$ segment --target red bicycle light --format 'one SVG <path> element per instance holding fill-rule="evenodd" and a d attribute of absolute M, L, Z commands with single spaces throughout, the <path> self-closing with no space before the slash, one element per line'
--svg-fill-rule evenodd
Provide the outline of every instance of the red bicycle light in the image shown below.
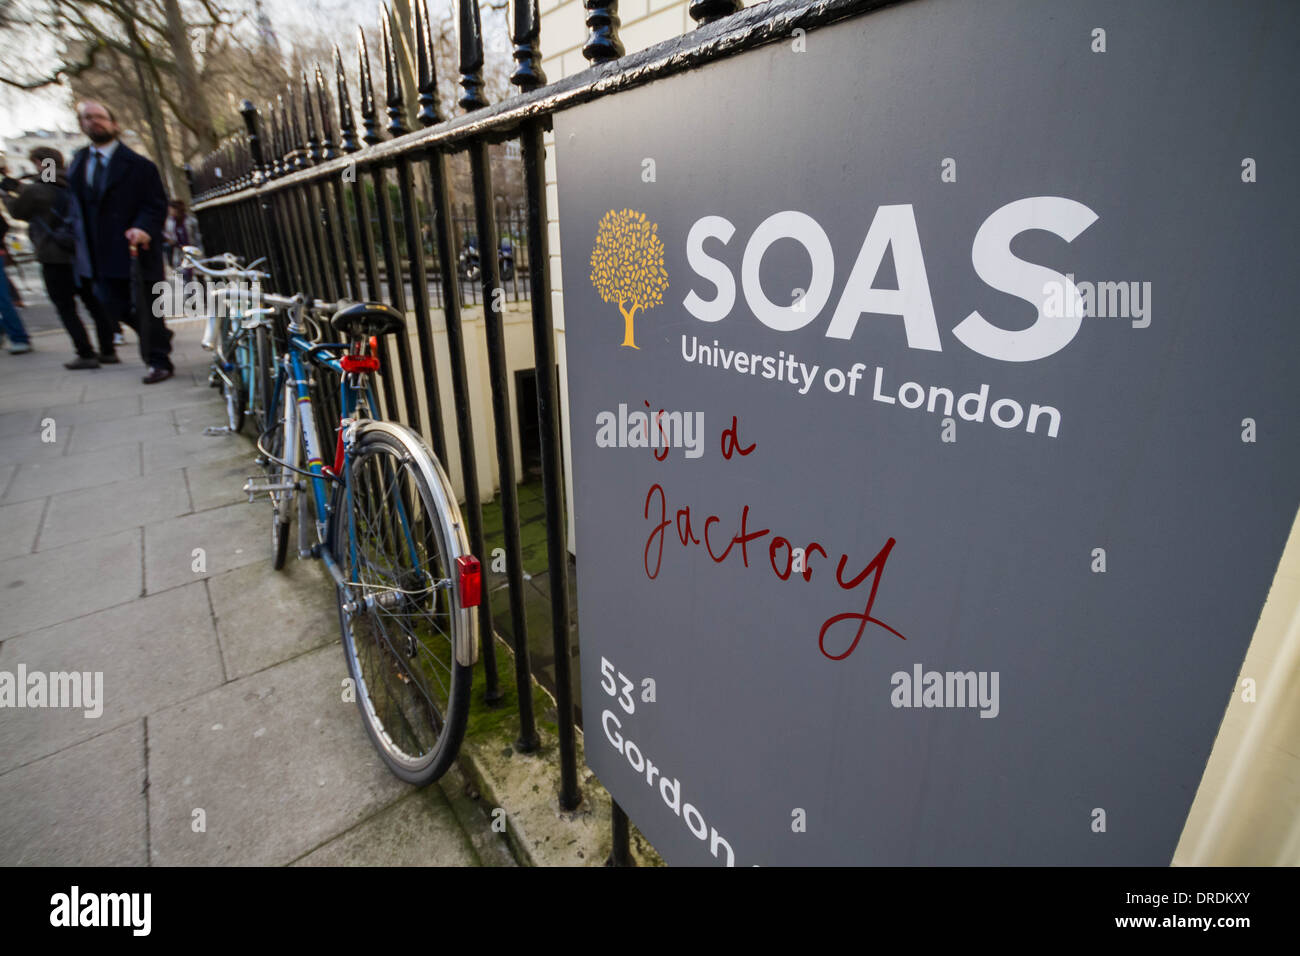
<path fill-rule="evenodd" d="M 476 607 L 481 603 L 481 569 L 479 560 L 472 555 L 463 555 L 456 559 L 458 574 L 458 582 L 461 606 L 465 608 Z"/>
<path fill-rule="evenodd" d="M 372 356 L 344 355 L 339 358 L 341 368 L 347 373 L 366 373 L 378 371 L 380 365 L 379 358 Z"/>

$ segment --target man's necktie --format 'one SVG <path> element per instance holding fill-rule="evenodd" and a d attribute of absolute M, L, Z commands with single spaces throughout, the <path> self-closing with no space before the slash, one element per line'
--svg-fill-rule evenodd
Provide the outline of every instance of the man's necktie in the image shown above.
<path fill-rule="evenodd" d="M 103 154 L 97 150 L 93 150 L 94 160 L 94 164 L 92 174 L 92 197 L 96 200 L 101 198 L 104 186 L 104 179 L 106 163 Z"/>

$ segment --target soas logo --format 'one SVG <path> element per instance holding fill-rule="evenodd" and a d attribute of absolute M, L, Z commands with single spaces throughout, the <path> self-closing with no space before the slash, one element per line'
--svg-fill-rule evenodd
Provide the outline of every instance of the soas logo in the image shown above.
<path fill-rule="evenodd" d="M 644 213 L 628 209 L 618 211 L 610 210 L 601 219 L 591 257 L 591 281 L 604 302 L 616 304 L 625 321 L 623 347 L 638 348 L 634 340 L 634 319 L 638 311 L 645 312 L 662 303 L 664 291 L 670 286 L 664 263 L 664 246 L 657 234 L 657 224 L 648 221 Z"/>

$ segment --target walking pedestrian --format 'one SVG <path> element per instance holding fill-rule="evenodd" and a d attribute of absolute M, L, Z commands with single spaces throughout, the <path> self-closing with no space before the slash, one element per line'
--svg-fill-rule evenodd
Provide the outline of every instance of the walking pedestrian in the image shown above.
<path fill-rule="evenodd" d="M 34 181 L 24 184 L 13 198 L 6 196 L 6 202 L 13 217 L 30 222 L 28 232 L 40 264 L 47 293 L 72 341 L 77 356 L 64 367 L 74 370 L 99 368 L 101 364 L 119 364 L 114 345 L 114 326 L 93 292 L 90 264 L 79 207 L 67 185 L 63 157 L 58 151 L 48 147 L 36 147 L 28 156 L 40 172 Z M 77 312 L 76 300 L 79 295 L 95 325 L 100 349 L 96 351 Z"/>
<path fill-rule="evenodd" d="M 11 354 L 23 354 L 32 351 L 30 339 L 16 307 L 10 288 L 7 275 L 0 264 L 0 344 L 7 335 L 11 343 L 9 350 Z M 4 216 L 0 214 L 0 249 L 7 261 L 8 253 L 3 241 L 10 226 Z"/>
<path fill-rule="evenodd" d="M 162 233 L 168 200 L 156 164 L 131 150 L 118 139 L 120 131 L 110 110 L 99 102 L 80 102 L 77 112 L 81 128 L 92 143 L 78 151 L 68 171 L 68 183 L 79 203 L 94 280 L 94 291 L 110 319 L 131 326 L 139 336 L 141 356 L 149 371 L 141 381 L 149 385 L 169 379 L 175 373 L 170 357 L 172 332 L 150 308 L 135 309 L 131 289 L 131 249 L 138 251 L 140 271 L 147 290 L 163 280 Z"/>
<path fill-rule="evenodd" d="M 183 258 L 183 249 L 188 246 L 201 247 L 196 217 L 187 212 L 186 203 L 182 200 L 171 200 L 168 205 L 168 217 L 164 227 L 169 263 L 173 269 L 178 268 Z M 181 274 L 184 282 L 190 281 L 193 273 L 193 269 L 184 269 Z"/>

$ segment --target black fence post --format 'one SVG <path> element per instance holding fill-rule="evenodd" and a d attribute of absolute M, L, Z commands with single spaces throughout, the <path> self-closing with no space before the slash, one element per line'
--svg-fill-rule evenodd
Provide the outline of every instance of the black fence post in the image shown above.
<path fill-rule="evenodd" d="M 272 275 L 271 284 L 284 283 L 287 270 L 284 264 L 284 256 L 279 232 L 268 225 L 270 210 L 267 198 L 264 194 L 259 193 L 256 199 L 256 213 L 257 234 L 267 257 L 268 271 Z M 243 100 L 240 109 L 249 137 L 249 142 L 253 165 L 253 187 L 260 187 L 267 179 L 266 159 L 263 147 L 263 140 L 257 110 L 251 101 Z"/>
<path fill-rule="evenodd" d="M 381 300 L 386 300 L 406 318 L 406 301 L 403 277 L 398 256 L 397 242 L 387 187 L 388 183 L 383 167 L 375 163 L 368 169 L 373 190 L 384 263 L 384 295 Z M 420 414 L 414 388 L 414 377 L 408 341 L 404 331 L 396 339 L 396 350 L 402 381 L 403 406 L 406 413 L 404 424 L 416 430 L 420 430 Z M 365 141 L 369 144 L 380 142 L 373 90 L 363 92 L 363 116 L 366 128 Z M 381 10 L 381 33 L 388 28 L 386 7 Z M 367 61 L 365 79 L 369 81 L 369 65 Z"/>
<path fill-rule="evenodd" d="M 379 278 L 375 245 L 364 185 L 359 176 L 353 175 L 352 188 L 359 241 L 366 273 L 367 299 L 376 302 L 383 301 L 384 295 Z M 363 127 L 362 141 L 367 147 L 381 141 L 377 126 L 368 49 L 363 28 L 358 27 L 358 50 L 360 85 L 360 103 Z M 387 337 L 381 337 L 378 342 L 378 353 L 381 363 L 380 373 L 385 417 L 400 421 L 395 383 L 387 345 Z M 345 120 L 351 128 L 352 119 L 350 111 Z M 351 139 L 356 150 L 355 138 L 345 135 L 345 141 Z M 347 88 L 340 73 L 340 82 Z"/>
<path fill-rule="evenodd" d="M 565 509 L 554 330 L 547 270 L 549 263 L 545 196 L 546 190 L 542 126 L 532 119 L 521 127 L 520 139 L 526 183 L 529 278 L 536 373 L 539 430 L 545 502 L 552 636 L 561 763 L 560 806 L 567 811 L 576 808 L 583 798 L 577 782 L 576 754 L 569 632 L 567 513 Z M 536 45 L 540 29 L 537 0 L 514 0 L 513 20 L 516 68 L 510 80 L 526 92 L 545 82 Z"/>
<path fill-rule="evenodd" d="M 444 319 L 448 341 L 448 350 L 470 544 L 482 561 L 487 561 L 477 469 L 461 310 L 461 303 L 452 232 L 446 155 L 437 149 L 429 157 L 427 163 L 433 201 L 432 215 L 441 282 Z M 417 51 L 420 112 L 416 115 L 421 125 L 428 126 L 440 121 L 436 98 L 436 73 L 425 0 L 416 3 Z M 485 600 L 480 603 L 478 618 L 481 657 L 484 670 L 486 703 L 494 707 L 504 699 L 498 682 L 494 631 L 490 601 Z M 521 702 L 521 733 L 517 743 L 521 750 L 535 749 L 537 743 L 530 697 Z"/>
<path fill-rule="evenodd" d="M 438 385 L 428 298 L 428 284 L 410 159 L 404 153 L 395 162 L 404 233 L 422 376 L 429 422 L 429 430 L 435 455 L 443 462 L 447 460 L 440 392 Z M 385 4 L 382 28 L 387 110 L 390 120 L 388 131 L 395 138 L 408 132 L 405 93 L 391 33 L 390 15 Z"/>
<path fill-rule="evenodd" d="M 531 674 L 523 593 L 524 584 L 519 522 L 511 413 L 508 402 L 509 388 L 502 315 L 504 292 L 500 287 L 488 146 L 484 139 L 472 140 L 469 151 L 483 302 L 483 318 L 486 337 L 497 454 L 509 603 L 515 660 L 516 683 L 520 700 L 531 697 Z M 461 98 L 459 104 L 467 113 L 487 105 L 482 90 L 483 45 L 478 0 L 459 0 Z"/>

